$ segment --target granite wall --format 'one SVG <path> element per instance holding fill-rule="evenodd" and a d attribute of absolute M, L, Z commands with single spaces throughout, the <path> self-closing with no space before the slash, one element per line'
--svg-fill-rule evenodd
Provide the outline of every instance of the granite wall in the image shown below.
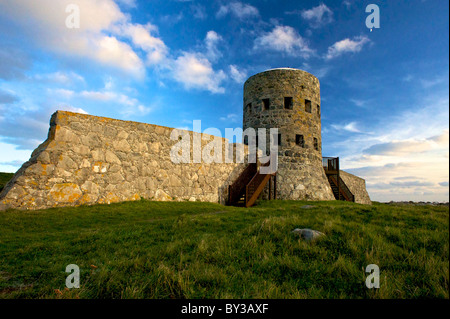
<path fill-rule="evenodd" d="M 341 170 L 340 171 L 340 176 L 341 178 L 355 197 L 355 201 L 356 203 L 365 204 L 372 204 L 370 198 L 366 189 L 365 180 L 361 178 Z"/>
<path fill-rule="evenodd" d="M 246 164 L 225 163 L 173 163 L 170 156 L 171 147 L 180 141 L 171 139 L 172 128 L 61 111 L 57 111 L 51 118 L 48 138 L 32 154 L 30 160 L 24 164 L 0 193 L 0 209 L 14 208 L 25 209 L 34 209 L 136 200 L 143 198 L 161 201 L 204 201 L 225 203 L 229 184 L 233 182 L 244 168 Z M 192 142 L 194 137 L 201 138 L 202 150 L 214 138 L 220 139 L 223 145 L 222 162 L 225 162 L 225 147 L 229 147 L 228 140 L 209 135 L 178 130 L 182 133 L 180 139 L 189 137 Z M 192 160 L 192 149 L 189 156 Z"/>

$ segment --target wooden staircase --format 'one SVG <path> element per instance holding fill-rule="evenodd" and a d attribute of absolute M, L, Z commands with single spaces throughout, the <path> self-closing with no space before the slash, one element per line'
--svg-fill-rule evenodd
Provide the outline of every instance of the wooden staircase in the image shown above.
<path fill-rule="evenodd" d="M 334 195 L 336 199 L 354 202 L 355 201 L 354 196 L 348 188 L 344 181 L 341 178 L 336 175 L 328 175 L 327 177 L 331 187 Z M 339 186 L 337 180 L 339 178 Z"/>
<path fill-rule="evenodd" d="M 257 163 L 250 163 L 233 184 L 229 186 L 228 205 L 250 207 L 254 204 L 268 182 L 269 182 L 269 200 L 272 199 L 272 177 L 274 181 L 273 197 L 276 199 L 276 173 L 268 174 L 262 174 L 257 168 Z M 269 166 L 271 163 L 267 163 L 261 166 Z"/>
<path fill-rule="evenodd" d="M 340 200 L 355 202 L 355 197 L 345 183 L 341 178 L 339 172 L 340 172 L 339 165 L 339 157 L 334 158 L 328 157 L 323 157 L 323 166 L 328 180 L 332 189 L 335 199 Z"/>

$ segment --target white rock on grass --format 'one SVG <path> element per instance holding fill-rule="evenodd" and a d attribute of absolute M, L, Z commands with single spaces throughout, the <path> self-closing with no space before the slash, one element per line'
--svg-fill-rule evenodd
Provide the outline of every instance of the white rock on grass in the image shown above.
<path fill-rule="evenodd" d="M 325 235 L 324 233 L 315 230 L 309 229 L 302 229 L 296 228 L 291 232 L 297 235 L 302 239 L 309 241 L 314 240 Z"/>

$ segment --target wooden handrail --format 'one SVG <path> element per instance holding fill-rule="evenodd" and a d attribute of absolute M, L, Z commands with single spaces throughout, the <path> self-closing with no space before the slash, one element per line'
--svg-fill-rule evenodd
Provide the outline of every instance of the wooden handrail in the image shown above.
<path fill-rule="evenodd" d="M 274 176 L 274 197 L 276 200 L 276 172 L 268 174 L 262 174 L 260 170 L 257 169 L 256 162 L 248 165 L 233 184 L 229 185 L 229 189 L 228 204 L 233 205 L 237 203 L 243 195 L 245 207 L 249 207 L 253 205 L 260 194 L 263 190 L 268 181 Z M 266 163 L 261 163 L 261 166 L 264 167 L 270 166 L 270 160 Z"/>
<path fill-rule="evenodd" d="M 256 200 L 260 194 L 271 177 L 273 175 L 269 174 L 261 174 L 258 172 L 252 179 L 246 187 L 246 201 L 245 206 L 248 207 L 252 206 L 256 201 Z"/>
<path fill-rule="evenodd" d="M 335 177 L 333 175 L 329 175 L 329 177 L 336 186 L 336 187 L 340 186 L 338 190 L 339 198 L 342 193 L 342 195 L 346 201 L 349 201 L 354 202 L 354 196 L 345 183 L 339 176 L 339 184 Z"/>
<path fill-rule="evenodd" d="M 230 185 L 229 184 L 229 189 L 228 204 L 231 205 L 235 204 L 240 198 L 242 196 L 246 186 L 251 178 L 255 175 L 257 171 L 257 167 L 256 163 L 250 163 L 238 177 L 234 183 Z"/>

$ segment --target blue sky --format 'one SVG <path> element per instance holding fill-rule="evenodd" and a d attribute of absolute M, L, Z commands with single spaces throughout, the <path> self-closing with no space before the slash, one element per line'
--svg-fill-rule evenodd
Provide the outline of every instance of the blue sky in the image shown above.
<path fill-rule="evenodd" d="M 409 1 L 265 1 L 111 0 L 0 0 L 0 171 L 14 172 L 30 157 L 31 151 L 47 137 L 50 114 L 59 109 L 180 128 L 191 129 L 193 120 L 202 120 L 202 128 L 216 127 L 224 132 L 225 127 L 242 127 L 242 85 L 249 76 L 270 68 L 285 67 L 301 68 L 317 76 L 321 84 L 323 156 L 340 156 L 342 169 L 365 178 L 371 199 L 381 201 L 398 200 L 449 201 L 449 4 L 447 0 Z M 380 9 L 380 28 L 371 30 L 366 27 L 366 5 L 376 3 Z M 80 9 L 80 29 L 66 28 L 66 6 L 75 3 Z"/>

